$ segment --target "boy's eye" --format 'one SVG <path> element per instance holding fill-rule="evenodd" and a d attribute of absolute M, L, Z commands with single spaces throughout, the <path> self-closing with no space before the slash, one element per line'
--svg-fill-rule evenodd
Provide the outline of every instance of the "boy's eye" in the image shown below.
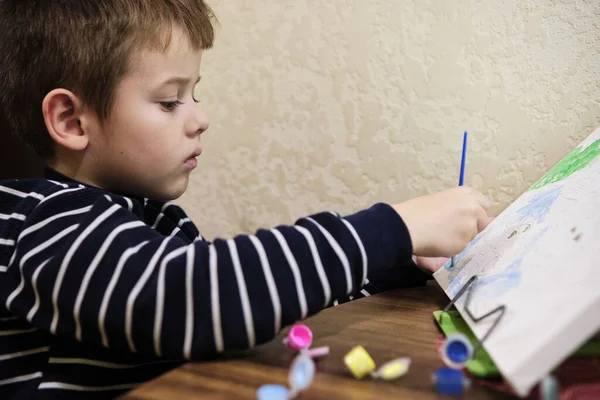
<path fill-rule="evenodd" d="M 195 103 L 199 103 L 200 101 L 196 99 L 196 98 L 195 94 L 197 89 L 200 82 L 200 77 L 195 85 L 192 91 L 192 98 Z"/>
<path fill-rule="evenodd" d="M 183 104 L 181 101 L 177 100 L 178 101 L 164 102 L 160 102 L 161 106 L 165 108 L 168 111 L 172 111 L 180 105 Z"/>

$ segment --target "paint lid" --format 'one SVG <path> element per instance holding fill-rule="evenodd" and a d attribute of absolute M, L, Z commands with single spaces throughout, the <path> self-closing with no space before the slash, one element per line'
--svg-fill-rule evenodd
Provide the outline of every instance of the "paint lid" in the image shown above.
<path fill-rule="evenodd" d="M 285 386 L 281 385 L 272 384 L 268 384 L 260 387 L 257 391 L 256 396 L 257 400 L 289 400 L 289 390 Z"/>
<path fill-rule="evenodd" d="M 460 369 L 464 367 L 466 363 L 470 360 L 473 354 L 473 347 L 468 338 L 463 333 L 455 333 L 448 336 L 444 342 L 440 350 L 441 358 L 448 367 L 456 369 Z"/>
<path fill-rule="evenodd" d="M 300 324 L 292 326 L 287 336 L 284 340 L 284 344 L 293 351 L 298 351 L 309 348 L 312 343 L 313 337 L 312 331 L 305 325 Z"/>

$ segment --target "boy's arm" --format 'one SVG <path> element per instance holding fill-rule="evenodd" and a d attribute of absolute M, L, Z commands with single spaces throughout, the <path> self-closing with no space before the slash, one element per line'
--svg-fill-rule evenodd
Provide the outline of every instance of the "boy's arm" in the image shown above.
<path fill-rule="evenodd" d="M 295 225 L 257 231 L 255 235 L 242 235 L 229 240 L 217 239 L 211 244 L 199 240 L 190 246 L 177 236 L 165 237 L 143 223 L 131 212 L 103 197 L 91 202 L 89 211 L 57 213 L 57 207 L 65 207 L 57 198 L 38 206 L 29 217 L 16 245 L 16 251 L 6 273 L 2 291 L 7 309 L 50 333 L 91 343 L 174 359 L 196 359 L 229 349 L 244 349 L 272 339 L 283 327 L 317 312 L 340 297 L 360 291 L 368 274 L 391 265 L 404 265 L 411 261 L 412 247 L 407 227 L 391 206 L 381 204 L 344 218 L 332 213 L 322 213 L 298 220 Z M 79 210 L 85 210 L 86 200 L 84 196 L 74 202 Z"/>
<path fill-rule="evenodd" d="M 407 264 L 401 265 L 390 265 L 384 268 L 378 269 L 376 273 L 370 275 L 367 279 L 366 284 L 360 292 L 354 295 L 338 298 L 334 305 L 342 304 L 352 300 L 355 300 L 386 291 L 401 288 L 408 288 L 424 286 L 428 280 L 433 279 L 431 272 L 424 269 L 417 265 L 415 261 L 411 260 Z"/>
<path fill-rule="evenodd" d="M 411 259 L 406 263 L 402 265 L 397 265 L 382 269 L 382 271 L 378 271 L 369 279 L 369 283 L 365 288 L 371 295 L 380 292 L 398 288 L 406 288 L 424 286 L 428 280 L 432 279 L 432 274 L 422 269 Z"/>

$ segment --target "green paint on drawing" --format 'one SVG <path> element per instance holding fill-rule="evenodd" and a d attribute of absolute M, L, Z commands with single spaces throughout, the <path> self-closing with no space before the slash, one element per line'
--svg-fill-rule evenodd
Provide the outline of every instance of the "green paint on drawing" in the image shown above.
<path fill-rule="evenodd" d="M 578 147 L 574 149 L 568 154 L 550 170 L 528 190 L 538 189 L 546 185 L 558 182 L 566 178 L 589 165 L 591 161 L 595 159 L 600 153 L 600 139 L 583 149 Z"/>

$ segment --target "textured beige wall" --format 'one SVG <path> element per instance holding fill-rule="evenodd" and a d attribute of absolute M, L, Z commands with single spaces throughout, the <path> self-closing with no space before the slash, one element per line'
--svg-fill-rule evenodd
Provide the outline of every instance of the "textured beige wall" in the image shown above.
<path fill-rule="evenodd" d="M 345 214 L 378 201 L 395 202 L 457 184 L 462 132 L 468 129 L 470 136 L 466 182 L 493 198 L 495 213 L 501 210 L 600 123 L 600 1 L 424 0 L 211 0 L 220 21 L 216 47 L 203 57 L 203 82 L 197 91 L 213 124 L 203 139 L 205 151 L 187 194 L 180 201 L 208 237 L 225 236 L 294 221 L 298 217 L 328 208 Z"/>

